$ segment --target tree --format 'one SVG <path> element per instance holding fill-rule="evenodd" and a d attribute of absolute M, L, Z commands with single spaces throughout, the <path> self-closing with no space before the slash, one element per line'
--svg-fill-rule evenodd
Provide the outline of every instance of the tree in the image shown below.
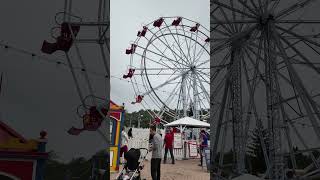
<path fill-rule="evenodd" d="M 248 147 L 248 151 L 247 152 L 249 160 L 249 163 L 251 163 L 252 171 L 254 174 L 261 173 L 265 172 L 266 170 L 266 162 L 265 162 L 263 150 L 261 142 L 264 142 L 265 143 L 267 152 L 268 152 L 268 147 L 269 141 L 267 129 L 260 129 L 256 128 L 252 133 L 251 137 L 250 135 L 251 142 Z M 259 131 L 261 131 L 262 135 L 263 141 L 261 141 L 259 134 Z"/>
<path fill-rule="evenodd" d="M 88 160 L 82 157 L 75 158 L 70 161 L 66 163 L 62 162 L 58 160 L 58 155 L 53 151 L 52 150 L 49 154 L 49 158 L 47 161 L 45 169 L 45 175 L 44 179 L 47 180 L 58 180 L 56 179 L 62 180 L 70 178 L 71 179 L 86 180 L 90 179 L 92 172 L 92 164 L 94 160 L 96 165 L 95 169 L 105 169 L 109 164 L 109 155 L 106 150 L 102 150 L 100 151 L 99 151 L 89 159 Z M 109 177 L 109 172 L 107 171 L 105 177 Z"/>

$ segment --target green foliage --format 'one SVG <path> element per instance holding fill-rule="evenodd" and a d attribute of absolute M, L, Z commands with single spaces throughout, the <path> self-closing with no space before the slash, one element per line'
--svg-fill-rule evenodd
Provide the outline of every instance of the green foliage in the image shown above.
<path fill-rule="evenodd" d="M 133 112 L 131 113 L 125 112 L 125 125 L 126 127 L 130 127 L 130 119 L 131 121 L 131 127 L 138 127 L 138 122 L 140 118 L 140 127 L 143 128 L 147 128 L 149 127 L 149 123 L 153 121 L 155 119 L 149 114 L 148 110 L 139 110 L 138 112 Z M 166 121 L 169 122 L 171 122 L 175 120 L 174 118 L 165 113 L 164 113 L 162 117 L 161 118 Z M 187 113 L 188 115 L 192 115 L 192 109 L 190 108 Z M 210 110 L 202 109 L 202 113 L 205 114 Z M 177 113 L 182 115 L 183 113 L 182 109 L 181 111 L 180 109 Z M 153 111 L 153 112 L 158 113 L 158 111 L 154 110 Z M 175 114 L 175 110 L 173 110 L 172 114 Z M 151 112 L 152 110 L 149 110 Z"/>
<path fill-rule="evenodd" d="M 248 149 L 248 154 L 250 154 L 248 158 L 248 163 L 251 168 L 252 173 L 256 174 L 258 173 L 262 173 L 266 171 L 266 163 L 264 157 L 263 150 L 261 142 L 265 142 L 267 153 L 268 151 L 268 142 L 269 144 L 268 134 L 266 129 L 262 129 L 262 130 L 256 128 L 253 132 L 250 138 L 251 138 L 251 144 L 249 144 Z M 261 131 L 262 135 L 263 141 L 261 141 L 260 137 L 259 136 L 259 131 Z"/>
<path fill-rule="evenodd" d="M 125 125 L 126 127 L 130 127 L 130 119 L 131 121 L 131 127 L 138 127 L 138 122 L 140 119 L 140 127 L 143 128 L 148 128 L 151 121 L 152 122 L 154 119 L 149 113 L 147 110 L 141 110 L 137 112 L 133 112 L 131 113 L 125 112 Z M 164 114 L 162 118 L 163 119 L 166 121 L 171 122 L 174 120 L 174 119 L 166 114 Z M 157 113 L 157 111 L 153 111 L 156 113 Z"/>

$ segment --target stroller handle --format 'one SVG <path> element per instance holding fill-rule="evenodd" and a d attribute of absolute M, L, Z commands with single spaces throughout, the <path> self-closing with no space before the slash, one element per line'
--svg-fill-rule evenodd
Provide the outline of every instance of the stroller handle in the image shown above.
<path fill-rule="evenodd" d="M 150 151 L 146 148 L 137 148 L 140 150 L 145 150 Z"/>

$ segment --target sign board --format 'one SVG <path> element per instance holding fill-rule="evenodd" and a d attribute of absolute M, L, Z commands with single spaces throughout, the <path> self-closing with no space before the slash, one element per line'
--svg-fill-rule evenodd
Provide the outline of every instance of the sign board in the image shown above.
<path fill-rule="evenodd" d="M 198 155 L 197 146 L 197 142 L 195 141 L 189 141 L 188 145 L 189 143 L 189 157 L 197 157 Z"/>
<path fill-rule="evenodd" d="M 182 147 L 182 138 L 181 133 L 174 133 L 174 148 L 181 149 Z"/>

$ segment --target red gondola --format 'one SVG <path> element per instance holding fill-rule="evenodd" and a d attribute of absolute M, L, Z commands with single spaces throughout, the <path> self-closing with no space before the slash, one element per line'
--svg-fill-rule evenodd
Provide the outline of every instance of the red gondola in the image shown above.
<path fill-rule="evenodd" d="M 136 44 L 131 44 L 131 48 L 130 49 L 126 49 L 126 54 L 134 54 L 135 50 L 137 46 Z"/>
<path fill-rule="evenodd" d="M 140 37 L 144 37 L 146 33 L 148 28 L 145 26 L 143 26 L 143 30 L 142 31 L 138 31 L 138 32 L 137 36 Z"/>
<path fill-rule="evenodd" d="M 159 20 L 154 21 L 153 26 L 158 27 L 160 28 L 162 24 L 164 21 L 164 19 L 162 18 L 157 19 Z"/>
<path fill-rule="evenodd" d="M 128 78 L 132 78 L 133 74 L 134 76 L 135 69 L 131 69 L 130 67 L 128 74 L 127 75 L 123 75 L 124 80 L 125 79 Z"/>
<path fill-rule="evenodd" d="M 179 17 L 173 21 L 172 24 L 174 26 L 178 26 L 182 20 L 182 19 L 183 18 Z"/>
<path fill-rule="evenodd" d="M 198 29 L 200 25 L 199 23 L 195 23 L 197 24 L 189 30 L 192 32 L 194 32 L 198 31 Z"/>

